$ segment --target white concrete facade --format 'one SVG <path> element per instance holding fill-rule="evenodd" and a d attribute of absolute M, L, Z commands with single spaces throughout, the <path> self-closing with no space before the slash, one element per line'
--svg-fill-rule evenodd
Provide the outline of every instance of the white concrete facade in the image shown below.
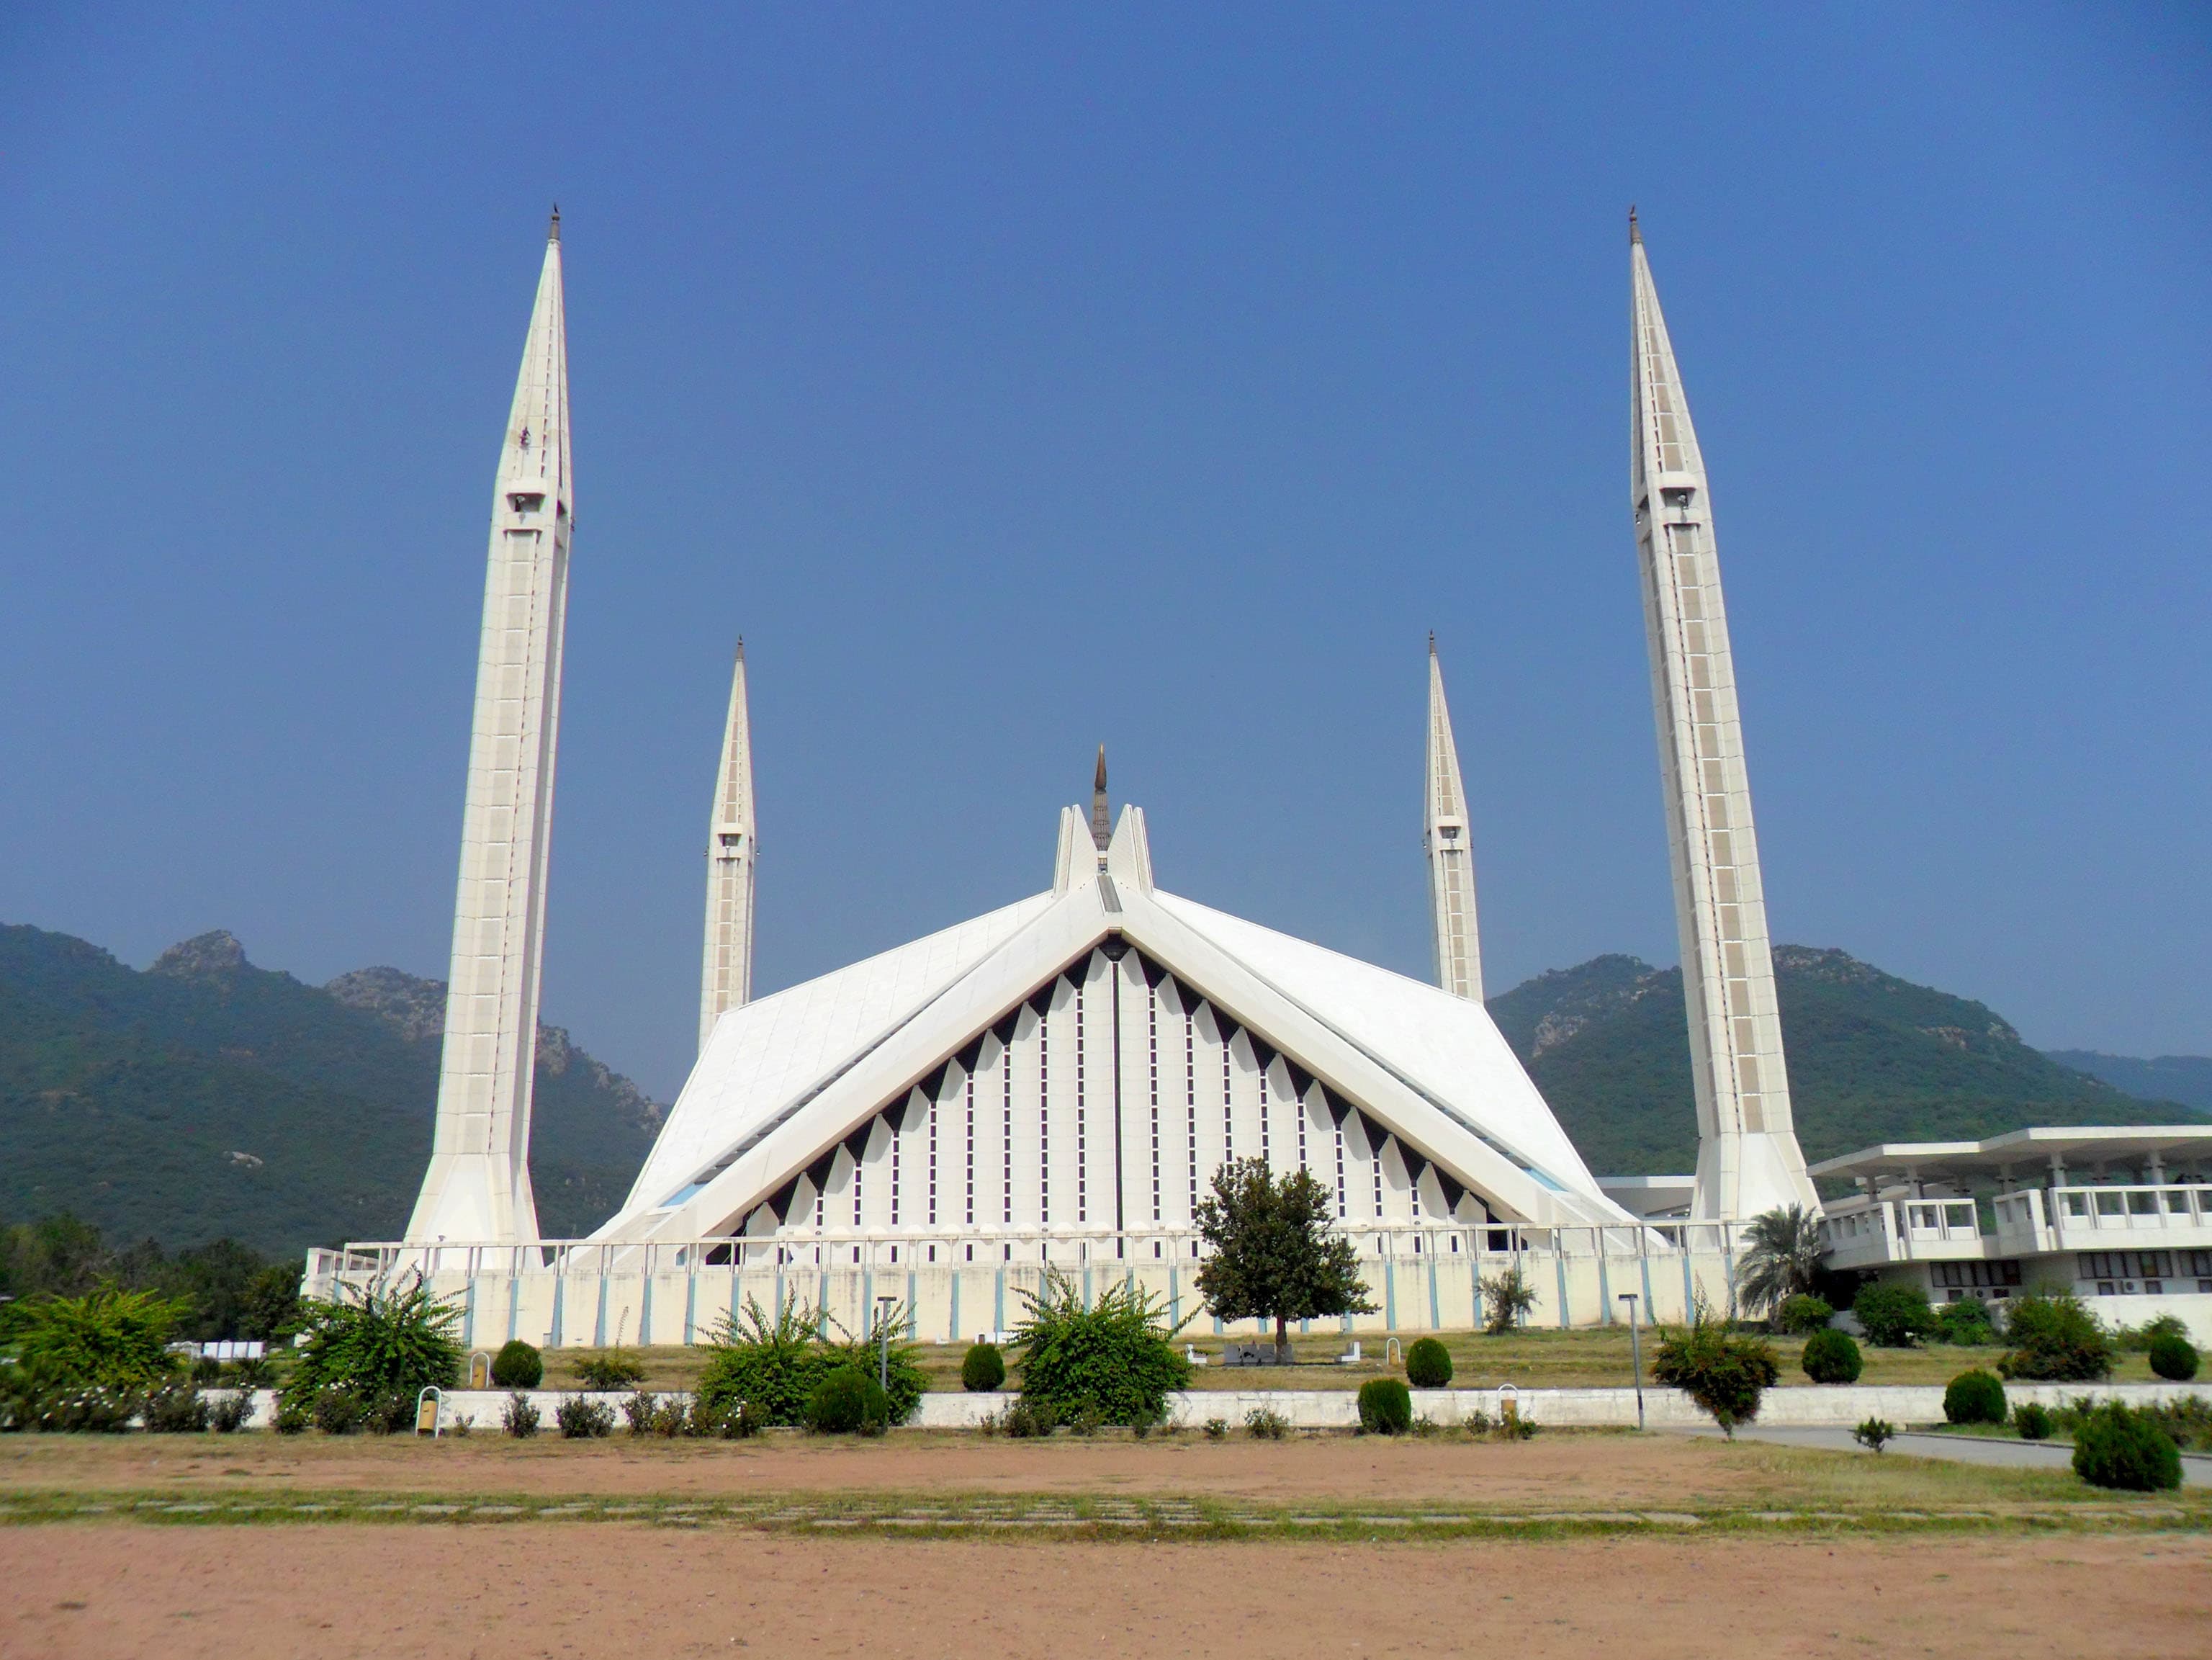
<path fill-rule="evenodd" d="M 750 1000 L 757 848 L 757 832 L 745 660 L 742 640 L 737 648 L 729 704 L 710 819 L 699 1044 L 702 1053 L 721 1014 Z"/>
<path fill-rule="evenodd" d="M 557 212 L 553 221 L 496 473 L 433 1155 L 408 1229 L 409 1239 L 536 1240 L 538 1231 L 528 1160 L 569 555 L 574 519 L 562 256 Z"/>
<path fill-rule="evenodd" d="M 1632 366 L 1631 500 L 1641 572 L 1700 1141 L 1692 1216 L 1747 1218 L 1791 1203 L 1819 1210 L 1794 1128 L 1733 665 L 1714 536 L 1710 486 L 1640 233 L 1632 212 Z"/>
<path fill-rule="evenodd" d="M 1452 994 L 1480 1003 L 1484 996 L 1477 915 L 1471 825 L 1433 634 L 1429 642 L 1429 693 L 1424 842 L 1431 901 L 1432 958 L 1438 987 Z"/>

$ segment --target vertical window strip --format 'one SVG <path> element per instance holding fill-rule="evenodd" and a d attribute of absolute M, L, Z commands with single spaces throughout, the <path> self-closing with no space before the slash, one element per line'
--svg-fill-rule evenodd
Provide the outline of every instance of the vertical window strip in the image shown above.
<path fill-rule="evenodd" d="M 1340 1221 L 1347 1219 L 1345 1140 L 1341 1122 L 1336 1123 L 1334 1134 L 1335 1168 L 1337 1201 L 1337 1217 Z"/>
<path fill-rule="evenodd" d="M 1259 1120 L 1261 1162 L 1272 1168 L 1269 1126 L 1270 1092 L 1268 1067 L 1262 1064 L 1259 1069 Z M 1259 1060 L 1255 1053 L 1255 1062 Z"/>
<path fill-rule="evenodd" d="M 890 1225 L 896 1229 L 900 1220 L 900 1196 L 901 1153 L 903 1137 L 898 1127 L 887 1122 L 890 1140 L 889 1207 Z"/>
<path fill-rule="evenodd" d="M 1383 1181 L 1382 1163 L 1383 1147 L 1387 1146 L 1387 1137 L 1385 1142 L 1373 1147 L 1373 1187 L 1375 1219 L 1379 1222 L 1383 1219 Z"/>
<path fill-rule="evenodd" d="M 1152 1219 L 1157 1225 L 1162 1219 L 1159 1070 L 1158 996 L 1156 989 L 1147 998 L 1151 1110 L 1151 1147 Z"/>
<path fill-rule="evenodd" d="M 927 1122 L 927 1134 L 926 1221 L 927 1225 L 934 1226 L 938 1219 L 939 1136 L 939 1100 L 933 1095 L 929 1106 Z"/>
<path fill-rule="evenodd" d="M 1012 1053 L 1010 1048 L 1002 1054 L 1002 1154 L 1003 1162 L 1002 1223 L 1010 1225 L 1013 1220 L 1013 1146 L 1014 1140 L 1012 1073 Z"/>
<path fill-rule="evenodd" d="M 1233 1160 L 1234 1155 L 1232 1077 L 1233 1030 L 1223 1025 L 1222 1100 L 1224 1143 L 1224 1162 Z"/>
<path fill-rule="evenodd" d="M 1191 1215 L 1194 1218 L 1199 1201 L 1197 1152 L 1198 1115 L 1195 1085 L 1195 1015 L 1186 1000 L 1186 1059 L 1187 1153 L 1188 1201 Z"/>
<path fill-rule="evenodd" d="M 862 1139 L 862 1152 L 854 1157 L 853 1192 L 853 1226 L 857 1229 L 862 1225 L 862 1178 L 867 1138 L 865 1134 Z"/>
<path fill-rule="evenodd" d="M 965 1188 L 964 1225 L 972 1225 L 975 1220 L 975 1079 L 971 1073 L 967 1081 L 965 1094 Z M 1001 1062 L 1003 1066 L 1005 1058 L 1002 1053 Z"/>
<path fill-rule="evenodd" d="M 1058 988 L 1055 984 L 1053 997 L 1048 999 L 1046 1015 L 1040 1017 L 1037 1029 L 1040 1092 L 1039 1107 L 1040 1204 L 1039 1219 L 1040 1225 L 1049 1225 L 1049 1157 L 1048 1015 Z"/>
<path fill-rule="evenodd" d="M 1297 1111 L 1297 1141 L 1298 1166 L 1303 1172 L 1310 1168 L 1308 1154 L 1308 1116 L 1310 1110 L 1307 1102 L 1293 1098 Z"/>
<path fill-rule="evenodd" d="M 1087 1222 L 1087 1124 L 1085 1012 L 1085 981 L 1075 984 L 1075 1018 L 1076 1177 L 1077 1223 Z"/>

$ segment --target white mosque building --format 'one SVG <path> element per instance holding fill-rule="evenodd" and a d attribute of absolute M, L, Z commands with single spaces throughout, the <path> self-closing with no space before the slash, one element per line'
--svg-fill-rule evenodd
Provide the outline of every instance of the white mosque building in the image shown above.
<path fill-rule="evenodd" d="M 527 1152 L 568 555 L 574 520 L 558 216 L 555 218 L 497 473 L 434 1156 L 405 1241 L 311 1255 L 309 1291 L 414 1264 L 462 1300 L 471 1345 L 516 1335 L 552 1344 L 696 1341 L 746 1299 L 817 1304 L 858 1330 L 881 1298 L 899 1298 L 927 1339 L 1007 1329 L 1044 1273 L 1135 1280 L 1191 1315 L 1196 1207 L 1224 1160 L 1253 1155 L 1315 1175 L 1367 1265 L 1376 1310 L 1345 1330 L 1464 1327 L 1480 1319 L 1484 1278 L 1518 1266 L 1547 1324 L 1577 1324 L 1680 1315 L 1700 1293 L 1723 1304 L 1740 1222 L 1778 1203 L 1817 1205 L 1793 1129 L 1707 480 L 1640 236 L 1632 215 L 1632 520 L 1642 575 L 1702 1149 L 1695 1178 L 1601 1184 L 1580 1157 L 1484 1007 L 1469 815 L 1433 640 L 1430 650 L 1425 818 L 1436 982 L 1419 982 L 1207 907 L 1157 884 L 1141 807 L 1110 815 L 1102 751 L 1091 806 L 1062 811 L 1048 886 L 982 915 L 771 996 L 750 996 L 757 836 L 744 662 L 739 648 L 711 813 L 698 1059 L 625 1203 L 587 1241 L 542 1240 L 531 1198 Z"/>

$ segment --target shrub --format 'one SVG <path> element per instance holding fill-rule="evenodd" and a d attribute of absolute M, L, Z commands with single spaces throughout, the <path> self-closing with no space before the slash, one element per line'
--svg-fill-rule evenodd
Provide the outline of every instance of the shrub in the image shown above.
<path fill-rule="evenodd" d="M 1864 1365 L 1859 1347 L 1848 1333 L 1826 1327 L 1814 1330 L 1806 1341 L 1801 1360 L 1802 1370 L 1814 1383 L 1823 1384 L 1847 1384 L 1857 1382 Z"/>
<path fill-rule="evenodd" d="M 2013 1424 L 2021 1440 L 2039 1441 L 2050 1437 L 2054 1426 L 2051 1414 L 2047 1408 L 2034 1402 L 2023 1402 L 2014 1407 L 2012 1416 Z"/>
<path fill-rule="evenodd" d="M 1787 1298 L 1776 1311 L 1776 1323 L 1783 1332 L 1793 1335 L 1814 1333 L 1827 1327 L 1834 1311 L 1830 1304 L 1818 1297 L 1806 1292 Z"/>
<path fill-rule="evenodd" d="M 362 1403 L 359 1395 L 349 1389 L 333 1387 L 324 1389 L 311 1398 L 310 1415 L 316 1428 L 329 1435 L 346 1435 L 357 1432 L 362 1427 L 363 1414 Z"/>
<path fill-rule="evenodd" d="M 2052 1381 L 2095 1381 L 2109 1376 L 2114 1352 L 2113 1341 L 2089 1310 L 2072 1293 L 2030 1293 L 2009 1301 L 2006 1335 L 2009 1347 L 1998 1363 L 1999 1372 L 2007 1378 Z"/>
<path fill-rule="evenodd" d="M 1853 1430 L 1853 1437 L 1860 1444 L 1878 1454 L 1882 1451 L 1887 1442 L 1897 1434 L 1896 1426 L 1877 1417 L 1869 1417 Z"/>
<path fill-rule="evenodd" d="M 816 1433 L 881 1435 L 892 1418 L 890 1399 L 874 1377 L 848 1364 L 829 1372 L 817 1385 L 808 1400 L 805 1414 L 806 1427 Z"/>
<path fill-rule="evenodd" d="M 142 1413 L 147 1431 L 160 1433 L 183 1433 L 204 1432 L 210 1426 L 211 1408 L 193 1383 L 179 1381 L 155 1390 L 146 1397 Z"/>
<path fill-rule="evenodd" d="M 14 1352 L 16 1360 L 46 1389 L 68 1391 L 86 1389 L 144 1389 L 165 1381 L 178 1370 L 179 1361 L 165 1347 L 176 1323 L 191 1311 L 187 1301 L 105 1285 L 82 1297 L 37 1296 L 0 1308 L 0 1337 Z"/>
<path fill-rule="evenodd" d="M 562 1438 L 589 1438 L 607 1437 L 612 1431 L 617 1415 L 613 1408 L 607 1403 L 580 1395 L 564 1395 L 556 1402 L 556 1426 Z"/>
<path fill-rule="evenodd" d="M 2117 1402 L 2086 1414 L 2076 1430 L 2073 1464 L 2075 1473 L 2090 1484 L 2108 1488 L 2144 1492 L 2174 1489 L 2181 1484 L 2181 1468 L 2177 1444 L 2150 1414 L 2133 1411 Z"/>
<path fill-rule="evenodd" d="M 49 1392 L 39 1398 L 34 1428 L 44 1432 L 121 1433 L 128 1429 L 141 1404 L 141 1398 L 133 1391 L 112 1387 L 90 1386 Z"/>
<path fill-rule="evenodd" d="M 1731 1439 L 1735 1426 L 1756 1419 L 1764 1390 L 1776 1383 L 1780 1369 L 1771 1347 L 1762 1340 L 1734 1334 L 1728 1322 L 1716 1317 L 1700 1298 L 1688 1326 L 1662 1329 L 1651 1370 L 1655 1380 L 1682 1390 L 1711 1415 Z"/>
<path fill-rule="evenodd" d="M 2002 1425 L 2007 1419 L 2007 1404 L 2002 1384 L 1996 1376 L 1977 1368 L 1958 1375 L 1947 1386 L 1943 1402 L 1946 1420 L 1954 1425 L 1991 1424 Z"/>
<path fill-rule="evenodd" d="M 305 1402 L 279 1395 L 272 1424 L 277 1434 L 294 1435 L 302 1433 L 310 1426 L 311 1417 Z"/>
<path fill-rule="evenodd" d="M 490 1365 L 490 1380 L 495 1387 L 512 1390 L 536 1389 L 543 1381 L 544 1365 L 540 1350 L 518 1338 L 508 1341 L 498 1351 Z"/>
<path fill-rule="evenodd" d="M 1416 1341 L 1407 1352 L 1405 1365 L 1407 1382 L 1413 1387 L 1426 1389 L 1443 1388 L 1449 1384 L 1454 1371 L 1450 1355 L 1444 1344 L 1434 1337 L 1424 1337 Z"/>
<path fill-rule="evenodd" d="M 1516 1262 L 1495 1276 L 1480 1278 L 1479 1284 L 1484 1311 L 1484 1329 L 1486 1335 L 1501 1335 L 1516 1329 L 1536 1301 L 1536 1293 Z"/>
<path fill-rule="evenodd" d="M 1516 1412 L 1501 1415 L 1492 1432 L 1494 1438 L 1504 1441 L 1528 1440 L 1536 1434 L 1538 1426 L 1534 1420 Z"/>
<path fill-rule="evenodd" d="M 210 1404 L 210 1426 L 219 1433 L 233 1433 L 240 1430 L 252 1414 L 253 1405 L 252 1392 L 241 1389 L 220 1393 Z"/>
<path fill-rule="evenodd" d="M 1086 1310 L 1077 1286 L 1057 1271 L 1050 1269 L 1038 1293 L 1023 1292 L 1029 1315 L 1016 1334 L 1021 1357 L 1023 1400 L 1059 1423 L 1073 1423 L 1087 1412 L 1112 1425 L 1155 1424 L 1164 1417 L 1167 1395 L 1188 1383 L 1190 1364 L 1173 1345 L 1162 1306 L 1151 1293 L 1126 1281 L 1108 1290 Z"/>
<path fill-rule="evenodd" d="M 1491 1433 L 1492 1421 L 1482 1408 L 1477 1407 L 1468 1409 L 1459 1426 L 1471 1437 L 1479 1438 Z"/>
<path fill-rule="evenodd" d="M 652 1432 L 659 1397 L 649 1392 L 640 1390 L 632 1394 L 623 1402 L 621 1410 L 629 1433 L 634 1437 L 642 1437 Z"/>
<path fill-rule="evenodd" d="M 307 1341 L 300 1349 L 284 1393 L 307 1402 L 334 1389 L 355 1394 L 364 1409 L 375 1403 L 378 1428 L 403 1427 L 422 1387 L 452 1388 L 459 1379 L 463 1357 L 455 1333 L 461 1312 L 451 1301 L 432 1295 L 418 1273 L 396 1283 L 343 1292 L 343 1301 L 303 1304 L 301 1327 Z"/>
<path fill-rule="evenodd" d="M 1290 1426 L 1288 1419 L 1273 1409 L 1262 1407 L 1253 1409 L 1246 1414 L 1245 1423 L 1248 1432 L 1253 1438 L 1279 1441 L 1285 1438 Z"/>
<path fill-rule="evenodd" d="M 616 1349 L 578 1362 L 574 1369 L 579 1382 L 586 1390 L 611 1391 L 636 1384 L 644 1378 L 644 1368 L 635 1357 Z"/>
<path fill-rule="evenodd" d="M 991 1392 L 1000 1390 L 1005 1383 L 1006 1370 L 1003 1358 L 996 1346 L 988 1342 L 978 1342 L 969 1348 L 963 1359 L 962 1369 L 963 1388 L 969 1392 Z"/>
<path fill-rule="evenodd" d="M 1883 1347 L 1905 1347 L 1936 1330 L 1936 1322 L 1923 1290 L 1917 1286 L 1878 1282 L 1863 1286 L 1853 1299 L 1852 1310 L 1872 1342 Z"/>
<path fill-rule="evenodd" d="M 711 1342 L 713 1351 L 697 1386 L 697 1398 L 713 1410 L 734 1409 L 739 1402 L 749 1403 L 765 1423 L 792 1427 L 804 1423 L 809 1398 L 823 1377 L 834 1367 L 819 1337 L 820 1315 L 794 1301 L 781 1305 L 772 1317 L 750 1296 L 741 1316 L 726 1318 Z"/>
<path fill-rule="evenodd" d="M 1996 1335 L 1987 1305 L 1978 1298 L 1966 1297 L 1945 1304 L 1934 1310 L 1936 1323 L 1936 1340 L 1948 1344 L 1966 1346 L 1987 1346 L 1996 1343 Z"/>
<path fill-rule="evenodd" d="M 2189 1334 L 2186 1323 L 2174 1314 L 2164 1314 L 2148 1319 L 2139 1326 L 2118 1324 L 2112 1334 L 2118 1348 L 2124 1352 L 2148 1352 L 2154 1341 L 2161 1336 L 2177 1336 L 2187 1340 Z"/>
<path fill-rule="evenodd" d="M 1226 1438 L 1229 1428 L 1227 1421 L 1220 1417 L 1213 1417 L 1206 1420 L 1203 1426 L 1204 1432 L 1209 1440 L 1221 1440 Z"/>
<path fill-rule="evenodd" d="M 529 1438 L 538 1434 L 541 1420 L 541 1413 L 525 1393 L 519 1389 L 510 1393 L 502 1410 L 501 1420 L 506 1434 L 517 1438 Z"/>
<path fill-rule="evenodd" d="M 2199 1365 L 2199 1357 L 2197 1350 L 2185 1337 L 2164 1333 L 2152 1340 L 2148 1350 L 2148 1361 L 2154 1373 L 2161 1378 L 2175 1382 L 2189 1382 L 2196 1377 Z"/>
<path fill-rule="evenodd" d="M 1050 1415 L 1035 1404 L 1022 1399 L 1018 1399 L 1006 1408 L 1000 1419 L 1000 1426 L 1009 1437 L 1018 1438 L 1030 1438 L 1050 1436 L 1055 1425 Z"/>
<path fill-rule="evenodd" d="M 1361 1385 L 1358 1394 L 1358 1411 L 1363 1432 L 1395 1435 L 1404 1433 L 1411 1427 L 1413 1414 L 1410 1393 L 1404 1383 L 1394 1377 L 1372 1378 Z"/>

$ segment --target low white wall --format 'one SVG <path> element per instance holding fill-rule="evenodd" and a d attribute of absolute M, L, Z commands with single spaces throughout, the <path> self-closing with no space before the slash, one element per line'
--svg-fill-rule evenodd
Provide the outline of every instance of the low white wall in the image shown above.
<path fill-rule="evenodd" d="M 1765 1392 L 1758 1422 L 1778 1426 L 1852 1426 L 1872 1416 L 1902 1425 L 1942 1423 L 1942 1385 L 1782 1386 Z M 1240 1431 L 1247 1414 L 1262 1408 L 1279 1413 L 1297 1428 L 1351 1429 L 1358 1425 L 1356 1390 L 1346 1389 L 1189 1391 L 1168 1397 L 1171 1421 L 1193 1430 L 1218 1417 Z M 1632 1427 L 1637 1422 L 1637 1393 L 1629 1388 L 1528 1389 L 1518 1392 L 1519 1414 L 1534 1423 L 1557 1427 Z M 2008 1383 L 2007 1401 L 2059 1407 L 2083 1395 L 2138 1405 L 2212 1392 L 2200 1385 Z M 968 1429 L 1018 1400 L 1012 1392 L 947 1392 L 925 1394 L 913 1423 L 919 1428 Z M 1415 1412 L 1440 1425 L 1459 1422 L 1472 1410 L 1498 1416 L 1500 1389 L 1412 1390 Z M 477 1390 L 447 1394 L 445 1425 L 469 1416 L 477 1432 L 499 1433 L 508 1391 Z M 1645 1421 L 1650 1427 L 1691 1427 L 1711 1420 L 1680 1391 L 1649 1386 L 1644 1391 Z M 541 1434 L 553 1435 L 555 1408 L 570 1391 L 526 1390 L 542 1414 Z M 274 1421 L 274 1394 L 262 1389 L 246 1427 L 266 1430 Z M 617 1408 L 629 1392 L 600 1392 L 592 1396 Z"/>

